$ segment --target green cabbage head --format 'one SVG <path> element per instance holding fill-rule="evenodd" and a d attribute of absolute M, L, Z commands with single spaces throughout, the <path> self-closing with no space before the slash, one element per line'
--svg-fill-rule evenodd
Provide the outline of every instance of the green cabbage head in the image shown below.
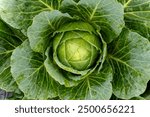
<path fill-rule="evenodd" d="M 54 59 L 58 66 L 62 68 L 67 68 L 64 70 L 73 69 L 79 71 L 87 70 L 88 69 L 94 66 L 100 55 L 101 48 L 101 44 L 100 39 L 95 33 L 94 35 L 94 30 L 92 26 L 90 24 L 82 22 L 72 22 L 74 23 L 70 23 L 63 26 L 59 29 L 59 33 L 56 33 L 56 34 L 53 40 L 53 55 Z M 89 33 L 88 28 L 87 30 L 83 28 L 84 25 L 86 29 L 87 27 L 91 30 Z M 74 29 L 70 29 L 71 27 L 75 27 Z M 64 31 L 62 30 L 67 29 L 69 30 Z M 72 70 L 69 71 L 72 72 Z M 81 29 L 82 26 L 82 31 Z"/>

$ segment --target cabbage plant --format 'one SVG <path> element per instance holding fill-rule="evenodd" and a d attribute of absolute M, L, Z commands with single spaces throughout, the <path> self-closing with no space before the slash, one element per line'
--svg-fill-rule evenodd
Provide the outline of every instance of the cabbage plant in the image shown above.
<path fill-rule="evenodd" d="M 145 92 L 149 95 L 148 83 L 150 79 L 150 6 L 150 0 L 69 0 L 0 0 L 0 83 L 0 88 L 15 95 L 13 99 L 40 99 L 84 100 L 86 99 L 97 100 L 120 99 L 132 99 L 139 96 L 146 95 Z"/>

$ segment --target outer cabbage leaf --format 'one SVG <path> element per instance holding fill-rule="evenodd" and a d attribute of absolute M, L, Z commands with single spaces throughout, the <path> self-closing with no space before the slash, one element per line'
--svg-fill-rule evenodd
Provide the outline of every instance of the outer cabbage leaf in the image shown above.
<path fill-rule="evenodd" d="M 0 19 L 0 89 L 3 89 L 9 92 L 12 91 L 14 91 L 17 87 L 17 85 L 12 77 L 10 70 L 10 57 L 13 51 L 21 42 L 21 40 L 19 40 L 8 26 Z"/>
<path fill-rule="evenodd" d="M 150 78 L 150 42 L 145 38 L 134 32 L 124 29 L 119 38 L 114 41 L 112 44 L 107 46 L 111 47 L 108 52 L 109 54 L 108 56 L 113 69 L 114 78 L 113 81 L 113 91 L 115 95 L 119 98 L 125 99 L 129 99 L 133 97 L 136 97 L 143 93 L 145 91 L 147 83 Z"/>
<path fill-rule="evenodd" d="M 56 29 L 66 22 L 71 18 L 68 14 L 64 14 L 59 11 L 55 10 L 54 11 L 48 12 L 49 11 L 42 12 L 36 16 L 35 16 L 33 20 L 33 24 L 28 28 L 28 32 L 27 34 L 29 38 L 31 48 L 35 51 L 38 52 L 42 53 L 46 50 L 47 46 L 47 44 L 49 44 L 50 39 L 51 41 L 51 35 L 52 37 L 55 30 L 56 32 Z"/>
<path fill-rule="evenodd" d="M 62 2 L 61 11 L 69 13 L 72 16 L 81 18 L 81 19 L 86 21 L 96 26 L 97 29 L 101 31 L 102 35 L 106 42 L 110 42 L 119 35 L 124 25 L 124 19 L 123 14 L 124 16 L 123 7 L 123 6 L 115 0 L 81 0 L 77 3 L 72 0 L 65 0 Z"/>
<path fill-rule="evenodd" d="M 0 0 L 0 14 L 3 20 L 13 27 L 18 29 L 22 30 L 22 31 L 26 36 L 26 31 L 28 27 L 29 26 L 30 26 L 32 22 L 32 18 L 39 13 L 43 11 L 51 11 L 55 9 L 59 9 L 59 7 L 61 3 L 62 0 Z"/>
<path fill-rule="evenodd" d="M 110 98 L 112 94 L 112 87 L 111 83 L 113 75 L 112 74 L 112 70 L 109 64 L 108 63 L 104 63 L 103 69 L 99 72 L 97 70 L 88 76 L 84 79 L 83 80 L 80 84 L 74 87 L 69 88 L 62 86 L 59 87 L 59 95 L 61 99 L 65 99 L 80 100 L 86 99 L 91 100 L 103 100 L 110 99 Z"/>
<path fill-rule="evenodd" d="M 142 35 L 143 36 L 149 39 L 150 41 L 150 0 L 119 0 L 124 6 L 125 14 L 125 18 L 126 26 Z"/>
<path fill-rule="evenodd" d="M 14 51 L 11 58 L 11 72 L 20 89 L 24 94 L 27 99 L 45 99 L 52 98 L 57 96 L 57 89 L 58 85 L 49 75 L 46 70 L 44 66 L 44 60 L 43 56 L 38 53 L 33 52 L 30 47 L 29 44 L 28 40 L 26 40 L 23 44 L 17 47 Z"/>

